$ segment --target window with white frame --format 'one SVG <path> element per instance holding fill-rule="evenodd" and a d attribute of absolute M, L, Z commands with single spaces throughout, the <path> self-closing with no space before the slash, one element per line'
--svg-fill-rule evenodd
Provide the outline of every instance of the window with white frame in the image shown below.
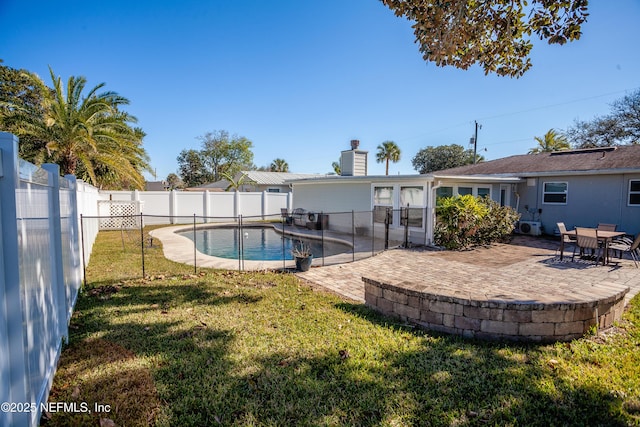
<path fill-rule="evenodd" d="M 472 195 L 480 197 L 485 197 L 490 198 L 491 194 L 491 187 L 483 187 L 470 185 L 458 185 L 451 187 L 440 187 L 436 189 L 436 198 L 445 197 L 452 197 L 453 195 L 457 195 L 461 196 L 466 195 Z"/>
<path fill-rule="evenodd" d="M 453 196 L 453 187 L 438 187 L 436 190 L 436 198 L 451 197 Z"/>
<path fill-rule="evenodd" d="M 422 186 L 401 186 L 400 189 L 400 202 L 401 206 L 424 206 L 424 190 Z"/>
<path fill-rule="evenodd" d="M 457 194 L 461 196 L 466 195 L 473 195 L 473 187 L 459 186 L 457 189 Z"/>
<path fill-rule="evenodd" d="M 423 222 L 424 190 L 422 186 L 400 186 L 400 204 L 402 208 L 401 213 L 401 225 L 405 225 L 407 220 L 410 227 L 415 227 L 422 228 Z"/>
<path fill-rule="evenodd" d="M 491 189 L 487 187 L 478 187 L 477 190 L 477 196 L 479 197 L 483 197 L 490 198 L 491 193 Z"/>
<path fill-rule="evenodd" d="M 389 208 L 393 209 L 394 196 L 393 191 L 393 186 L 375 186 L 373 194 L 373 208 L 374 222 L 380 223 L 384 223 L 387 210 Z M 392 218 L 391 221 L 392 224 Z"/>
<path fill-rule="evenodd" d="M 628 205 L 633 206 L 640 206 L 640 180 L 629 180 L 629 192 Z"/>
<path fill-rule="evenodd" d="M 543 204 L 567 204 L 568 182 L 544 182 L 543 187 Z"/>

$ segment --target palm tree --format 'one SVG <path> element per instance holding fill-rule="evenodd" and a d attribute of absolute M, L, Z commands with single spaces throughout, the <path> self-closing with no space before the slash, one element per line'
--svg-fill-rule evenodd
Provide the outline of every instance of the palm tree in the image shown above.
<path fill-rule="evenodd" d="M 389 161 L 396 163 L 400 160 L 401 152 L 399 148 L 395 142 L 391 141 L 385 141 L 377 147 L 378 151 L 376 155 L 376 159 L 378 163 L 386 162 L 386 170 L 385 175 L 389 175 Z"/>
<path fill-rule="evenodd" d="M 570 145 L 566 137 L 562 134 L 557 132 L 553 129 L 551 129 L 542 137 L 537 137 L 533 138 L 538 142 L 538 146 L 529 150 L 528 154 L 535 154 L 539 153 L 546 152 L 560 151 L 570 149 Z"/>
<path fill-rule="evenodd" d="M 220 175 L 229 182 L 229 184 L 224 191 L 228 191 L 232 190 L 238 192 L 241 186 L 245 184 L 245 181 L 249 182 L 247 173 L 241 172 L 241 176 L 236 181 L 233 176 L 225 172 L 221 172 Z"/>
<path fill-rule="evenodd" d="M 270 166 L 270 171 L 273 172 L 289 172 L 289 166 L 287 162 L 283 159 L 277 158 L 272 161 L 272 162 Z"/>
<path fill-rule="evenodd" d="M 336 175 L 341 175 L 341 166 L 340 161 L 335 161 L 333 162 L 332 163 L 332 167 Z"/>
<path fill-rule="evenodd" d="M 49 68 L 53 86 L 52 90 L 36 75 L 32 73 L 27 74 L 35 86 L 39 88 L 43 98 L 40 110 L 17 105 L 10 116 L 4 119 L 18 125 L 20 130 L 18 136 L 27 135 L 44 142 L 44 147 L 34 157 L 35 163 L 50 162 L 59 164 L 62 174 L 73 174 L 98 186 L 140 188 L 144 188 L 144 179 L 141 172 L 150 169 L 146 152 L 142 147 L 143 131 L 130 125 L 138 120 L 134 117 L 118 108 L 129 104 L 129 100 L 112 91 L 97 93 L 106 85 L 102 83 L 91 89 L 85 94 L 86 81 L 85 77 L 68 77 L 66 92 L 60 77 L 56 77 L 53 70 Z"/>

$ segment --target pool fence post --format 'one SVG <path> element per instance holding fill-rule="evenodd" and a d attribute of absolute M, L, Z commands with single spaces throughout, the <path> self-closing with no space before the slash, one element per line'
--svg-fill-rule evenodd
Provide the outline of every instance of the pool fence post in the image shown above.
<path fill-rule="evenodd" d="M 401 218 L 402 216 L 405 222 L 404 237 L 404 248 L 408 248 L 408 241 L 409 221 L 409 204 L 406 205 L 408 206 L 404 209 L 404 213 L 402 209 L 401 210 Z"/>
<path fill-rule="evenodd" d="M 242 271 L 242 266 L 243 244 L 242 222 L 242 215 L 240 214 L 237 219 L 238 223 L 238 271 Z"/>
<path fill-rule="evenodd" d="M 194 212 L 193 219 L 193 234 L 194 238 L 193 239 L 194 244 L 193 245 L 194 251 L 193 249 L 194 261 L 194 274 L 197 274 L 197 245 L 196 238 L 197 240 L 196 233 L 196 215 Z"/>
<path fill-rule="evenodd" d="M 352 262 L 356 261 L 355 260 L 355 211 L 353 210 L 351 211 L 352 221 Z"/>
<path fill-rule="evenodd" d="M 80 232 L 82 249 L 82 253 L 83 275 L 83 283 L 86 290 L 87 285 L 86 270 L 86 257 L 85 253 L 84 232 L 83 219 L 83 215 L 81 212 L 80 217 Z"/>
<path fill-rule="evenodd" d="M 285 217 L 283 216 L 281 217 L 282 231 L 281 238 L 282 246 L 282 250 L 283 268 L 283 272 L 286 271 L 286 267 L 285 246 Z"/>
<path fill-rule="evenodd" d="M 146 276 L 145 275 L 145 268 L 144 247 L 144 241 L 143 220 L 143 214 L 144 213 L 140 212 L 140 226 L 141 246 L 142 266 L 142 276 L 143 280 Z"/>
<path fill-rule="evenodd" d="M 392 216 L 392 212 L 391 208 L 386 207 L 385 219 L 385 223 L 384 221 L 385 227 L 385 228 L 384 249 L 387 250 L 388 249 L 389 241 L 389 227 L 391 220 Z"/>
<path fill-rule="evenodd" d="M 371 255 L 374 256 L 375 254 L 375 225 L 374 210 L 370 210 L 371 228 L 371 246 L 372 250 L 371 251 Z"/>
<path fill-rule="evenodd" d="M 324 216 L 322 210 L 318 219 L 321 232 L 321 241 L 322 261 L 322 266 L 325 266 L 325 261 L 324 234 L 324 228 L 322 224 L 322 219 Z"/>

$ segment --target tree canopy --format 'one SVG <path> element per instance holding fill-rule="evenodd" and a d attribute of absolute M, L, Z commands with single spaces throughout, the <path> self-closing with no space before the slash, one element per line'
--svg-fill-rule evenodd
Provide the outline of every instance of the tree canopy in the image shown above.
<path fill-rule="evenodd" d="M 252 142 L 246 138 L 235 135 L 231 136 L 226 130 L 208 132 L 198 138 L 202 144 L 202 150 L 183 149 L 177 159 L 178 163 L 178 173 L 187 187 L 197 186 L 221 179 L 225 176 L 235 176 L 240 170 L 251 170 L 255 169 L 253 162 Z"/>
<path fill-rule="evenodd" d="M 46 144 L 34 136 L 26 134 L 20 132 L 21 123 L 19 121 L 3 120 L 3 118 L 11 116 L 14 111 L 18 110 L 38 112 L 38 114 L 44 114 L 42 105 L 43 101 L 43 96 L 40 90 L 40 86 L 36 86 L 26 70 L 19 70 L 4 66 L 0 66 L 0 121 L 3 130 L 20 136 L 19 153 L 20 157 L 24 159 L 35 159 Z"/>
<path fill-rule="evenodd" d="M 590 148 L 602 146 L 609 146 L 640 143 L 640 89 L 615 101 L 611 106 L 611 111 L 608 115 L 596 117 L 590 121 L 575 121 L 573 126 L 568 129 L 566 133 L 567 137 L 575 148 Z"/>
<path fill-rule="evenodd" d="M 145 134 L 140 128 L 132 127 L 138 120 L 121 108 L 129 104 L 129 100 L 112 91 L 100 91 L 105 87 L 104 82 L 86 91 L 86 77 L 69 77 L 65 86 L 60 78 L 49 68 L 53 87 L 49 88 L 36 74 L 27 72 L 16 73 L 5 70 L 6 77 L 18 79 L 13 83 L 4 82 L 1 99 L 2 113 L 0 117 L 3 127 L 13 132 L 27 144 L 21 153 L 24 159 L 40 165 L 45 162 L 58 163 L 63 174 L 72 174 L 101 188 L 144 188 L 143 170 L 149 170 L 148 157 L 141 144 Z"/>
<path fill-rule="evenodd" d="M 422 174 L 442 170 L 474 163 L 474 153 L 472 149 L 465 149 L 462 145 L 452 144 L 450 145 L 430 146 L 420 150 L 412 160 L 412 164 L 415 170 Z M 477 156 L 477 161 L 479 162 L 484 160 L 482 156 Z"/>
<path fill-rule="evenodd" d="M 417 0 L 380 0 L 398 16 L 412 21 L 416 41 L 425 61 L 433 62 L 439 66 L 453 66 L 464 70 L 477 63 L 484 69 L 485 74 L 494 73 L 504 76 L 521 77 L 532 65 L 529 55 L 533 45 L 530 38 L 533 34 L 551 44 L 560 44 L 579 39 L 581 35 L 581 26 L 587 19 L 587 0 L 532 0 L 528 2 L 521 0 L 512 1 L 496 0 L 455 0 L 439 1 Z"/>
<path fill-rule="evenodd" d="M 232 176 L 243 169 L 254 169 L 253 161 L 252 142 L 244 137 L 236 135 L 231 135 L 225 130 L 209 132 L 197 138 L 202 142 L 201 154 L 205 165 L 209 170 L 213 177 L 214 182 L 222 179 L 222 173 Z"/>
<path fill-rule="evenodd" d="M 178 174 L 186 187 L 196 187 L 207 183 L 213 181 L 213 177 L 211 173 L 208 172 L 201 152 L 193 149 L 183 149 L 177 158 L 178 166 Z"/>

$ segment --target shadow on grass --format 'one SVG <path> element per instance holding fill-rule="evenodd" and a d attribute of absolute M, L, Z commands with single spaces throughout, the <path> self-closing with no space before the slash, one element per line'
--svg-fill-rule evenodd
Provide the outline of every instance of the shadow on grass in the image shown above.
<path fill-rule="evenodd" d="M 604 387 L 577 385 L 560 375 L 560 369 L 540 345 L 480 341 L 426 331 L 401 324 L 360 304 L 338 303 L 337 308 L 378 326 L 400 331 L 408 336 L 417 338 L 421 345 L 416 349 L 385 354 L 385 358 L 390 362 L 386 367 L 398 381 L 389 385 L 389 389 L 398 392 L 413 402 L 414 425 L 485 425 L 604 425 L 619 426 L 628 425 L 628 421 L 621 414 L 622 399 Z M 388 372 L 379 372 L 382 377 Z"/>
<path fill-rule="evenodd" d="M 254 278 L 253 282 L 240 282 L 241 275 L 226 275 L 226 283 L 196 278 L 181 283 L 144 281 L 123 286 L 113 293 L 85 294 L 78 302 L 78 314 L 73 318 L 74 335 L 71 339 L 90 346 L 94 337 L 120 345 L 138 359 L 138 368 L 150 370 L 161 405 L 150 424 L 190 426 L 213 425 L 449 425 L 626 425 L 620 414 L 621 400 L 602 387 L 576 385 L 560 372 L 563 368 L 551 362 L 543 347 L 474 341 L 412 329 L 361 305 L 342 302 L 336 298 L 321 296 L 293 281 L 271 285 L 271 279 Z M 108 371 L 93 363 L 88 369 L 102 375 L 84 377 L 83 387 L 97 391 L 104 383 Z M 112 418 L 118 425 L 135 425 L 122 414 Z M 113 286 L 114 282 L 95 283 L 92 289 Z"/>

